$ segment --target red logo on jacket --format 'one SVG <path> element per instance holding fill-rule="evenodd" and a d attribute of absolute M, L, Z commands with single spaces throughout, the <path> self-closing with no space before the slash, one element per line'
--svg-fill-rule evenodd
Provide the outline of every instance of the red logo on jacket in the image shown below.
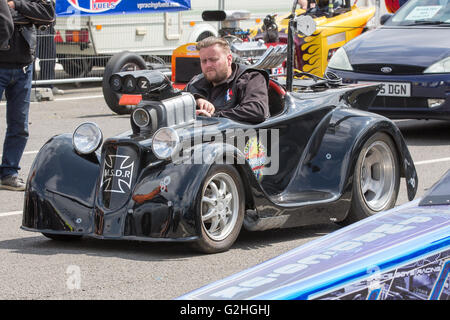
<path fill-rule="evenodd" d="M 233 93 L 231 88 L 227 90 L 226 97 L 226 102 L 230 101 L 233 96 Z"/>

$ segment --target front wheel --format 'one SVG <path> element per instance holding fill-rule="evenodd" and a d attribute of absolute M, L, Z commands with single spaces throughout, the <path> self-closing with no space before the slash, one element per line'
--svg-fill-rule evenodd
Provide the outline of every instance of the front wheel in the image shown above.
<path fill-rule="evenodd" d="M 392 139 L 386 133 L 376 133 L 366 141 L 359 154 L 353 178 L 353 191 L 351 208 L 349 214 L 342 224 L 349 224 L 373 215 L 384 210 L 394 207 L 398 196 L 400 180 L 400 169 L 397 151 Z"/>
<path fill-rule="evenodd" d="M 233 166 L 225 165 L 213 165 L 205 179 L 198 196 L 196 206 L 197 220 L 200 227 L 200 239 L 194 243 L 195 248 L 204 253 L 216 253 L 228 250 L 237 239 L 243 223 L 245 202 L 243 184 L 238 172 Z"/>

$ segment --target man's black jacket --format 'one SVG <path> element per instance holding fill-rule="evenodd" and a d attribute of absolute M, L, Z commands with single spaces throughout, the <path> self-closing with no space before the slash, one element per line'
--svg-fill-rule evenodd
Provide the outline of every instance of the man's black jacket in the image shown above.
<path fill-rule="evenodd" d="M 14 68 L 21 68 L 31 63 L 34 59 L 36 44 L 36 27 L 31 23 L 15 22 L 12 36 L 10 37 L 8 50 L 0 50 L 0 68 L 5 68 L 9 69 Z M 17 14 L 36 22 L 41 23 L 50 23 L 54 21 L 55 17 L 55 12 L 54 5 L 52 0 L 13 0 L 16 12 L 12 12 L 13 18 L 14 20 L 14 15 Z"/>
<path fill-rule="evenodd" d="M 13 24 L 11 15 L 9 7 L 6 1 L 4 0 L 0 0 L 0 50 L 5 49 L 7 49 L 8 45 L 8 42 L 13 32 Z"/>
<path fill-rule="evenodd" d="M 260 123 L 270 116 L 268 100 L 268 88 L 269 76 L 265 71 L 253 69 L 243 65 L 232 63 L 232 75 L 225 81 L 221 84 L 214 86 L 201 74 L 194 77 L 186 86 L 185 91 L 192 93 L 196 99 L 201 98 L 206 99 L 214 105 L 215 109 L 213 116 L 224 117 L 229 118 L 233 120 L 254 123 Z"/>

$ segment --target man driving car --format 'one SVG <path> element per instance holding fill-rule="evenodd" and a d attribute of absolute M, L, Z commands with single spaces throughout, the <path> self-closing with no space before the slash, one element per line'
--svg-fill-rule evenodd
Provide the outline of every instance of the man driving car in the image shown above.
<path fill-rule="evenodd" d="M 232 55 L 228 42 L 220 38 L 214 37 L 210 37 L 198 42 L 197 47 L 199 53 L 202 73 L 194 77 L 186 86 L 185 91 L 192 93 L 197 101 L 197 114 L 210 117 L 213 116 L 224 117 L 239 121 L 255 123 L 260 123 L 269 117 L 268 90 L 268 75 L 265 71 L 253 69 L 232 62 Z"/>

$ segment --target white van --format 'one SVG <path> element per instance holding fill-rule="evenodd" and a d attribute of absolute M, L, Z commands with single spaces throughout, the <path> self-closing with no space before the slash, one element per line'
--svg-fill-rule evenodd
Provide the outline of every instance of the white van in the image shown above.
<path fill-rule="evenodd" d="M 217 35 L 218 22 L 204 22 L 201 17 L 201 13 L 205 10 L 215 10 L 219 9 L 232 10 L 247 10 L 251 12 L 251 20 L 241 23 L 243 30 L 256 24 L 257 19 L 262 19 L 268 14 L 288 12 L 292 5 L 293 0 L 279 0 L 275 1 L 257 0 L 244 1 L 238 0 L 191 0 L 191 10 L 176 12 L 112 15 L 56 17 L 55 37 L 58 62 L 62 64 L 65 71 L 72 77 L 85 77 L 94 66 L 104 66 L 112 55 L 126 50 L 137 53 L 145 57 L 151 55 L 162 56 L 170 56 L 173 50 L 183 44 L 191 42 L 195 42 L 212 35 Z"/>

